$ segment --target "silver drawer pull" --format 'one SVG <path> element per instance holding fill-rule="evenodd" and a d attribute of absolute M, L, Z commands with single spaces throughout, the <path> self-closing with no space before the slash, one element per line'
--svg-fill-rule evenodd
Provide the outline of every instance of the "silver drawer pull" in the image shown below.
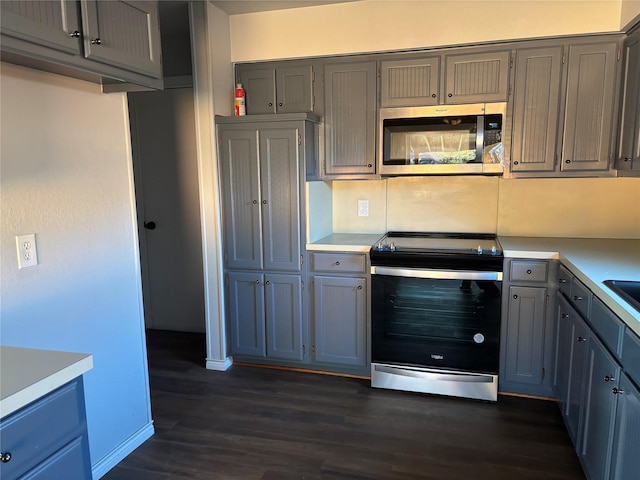
<path fill-rule="evenodd" d="M 338 262 L 337 260 L 335 263 L 336 266 L 339 266 L 340 264 L 339 260 Z"/>
<path fill-rule="evenodd" d="M 576 340 L 579 342 L 585 342 L 586 340 L 586 338 L 584 337 L 578 336 Z"/>
<path fill-rule="evenodd" d="M 4 452 L 0 453 L 0 462 L 4 463 L 8 463 L 11 460 L 12 456 L 11 452 Z"/>
<path fill-rule="evenodd" d="M 532 275 L 532 270 L 530 269 L 529 269 L 525 272 L 530 275 L 531 273 Z"/>
<path fill-rule="evenodd" d="M 574 296 L 573 299 L 575 301 L 579 301 L 583 300 L 583 297 L 578 296 Z"/>
<path fill-rule="evenodd" d="M 612 390 L 612 393 L 615 394 L 623 394 L 624 392 L 625 391 L 619 388 L 614 387 Z"/>
<path fill-rule="evenodd" d="M 608 375 L 605 375 L 604 377 L 604 381 L 607 382 L 614 381 L 615 379 L 615 378 Z"/>

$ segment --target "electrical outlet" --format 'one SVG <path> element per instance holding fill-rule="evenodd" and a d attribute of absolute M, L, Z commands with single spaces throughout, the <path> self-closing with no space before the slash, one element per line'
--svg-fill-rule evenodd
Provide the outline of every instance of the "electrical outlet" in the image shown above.
<path fill-rule="evenodd" d="M 20 269 L 31 266 L 34 266 L 38 264 L 35 234 L 28 234 L 26 235 L 16 236 L 18 267 Z"/>
<path fill-rule="evenodd" d="M 358 216 L 368 216 L 369 214 L 369 204 L 368 200 L 358 200 Z"/>

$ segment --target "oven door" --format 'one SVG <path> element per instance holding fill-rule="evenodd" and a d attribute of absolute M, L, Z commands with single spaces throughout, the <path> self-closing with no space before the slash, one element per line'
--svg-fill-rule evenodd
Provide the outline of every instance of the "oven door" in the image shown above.
<path fill-rule="evenodd" d="M 460 371 L 497 374 L 498 369 L 502 278 L 502 272 L 491 272 L 417 269 L 373 266 L 371 270 L 372 276 L 372 363 L 423 366 Z"/>

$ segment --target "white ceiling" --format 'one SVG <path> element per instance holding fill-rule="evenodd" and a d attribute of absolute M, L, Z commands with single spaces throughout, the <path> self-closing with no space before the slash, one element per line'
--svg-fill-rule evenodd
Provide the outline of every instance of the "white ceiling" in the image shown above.
<path fill-rule="evenodd" d="M 304 7 L 350 2 L 355 0 L 265 0 L 217 0 L 211 2 L 215 5 L 229 15 L 249 13 L 276 10 Z"/>

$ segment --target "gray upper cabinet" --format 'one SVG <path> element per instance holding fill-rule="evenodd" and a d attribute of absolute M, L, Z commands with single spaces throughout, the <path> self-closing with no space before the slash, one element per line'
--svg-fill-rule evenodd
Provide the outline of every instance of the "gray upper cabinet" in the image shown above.
<path fill-rule="evenodd" d="M 440 100 L 439 86 L 440 68 L 440 56 L 432 56 L 428 57 L 398 60 L 381 61 L 381 92 L 380 107 L 419 106 L 438 105 Z"/>
<path fill-rule="evenodd" d="M 640 175 L 640 46 L 640 29 L 638 29 L 626 39 L 624 49 L 625 77 L 622 101 L 621 130 L 619 151 L 616 161 L 616 166 L 619 174 L 626 175 L 631 174 Z"/>
<path fill-rule="evenodd" d="M 79 19 L 76 1 L 70 0 L 50 0 L 38 1 L 9 0 L 0 2 L 0 16 L 3 35 L 19 38 L 29 42 L 70 54 L 75 55 L 81 55 L 81 45 Z"/>
<path fill-rule="evenodd" d="M 279 65 L 266 67 L 260 64 L 237 65 L 237 81 L 242 84 L 245 91 L 246 110 L 248 114 L 291 113 L 314 112 L 314 102 L 313 87 L 314 75 L 312 65 L 291 66 Z"/>
<path fill-rule="evenodd" d="M 327 64 L 324 68 L 325 108 L 325 148 L 324 177 L 330 177 L 345 175 L 375 174 L 375 155 L 377 88 L 376 61 L 366 61 L 362 62 Z"/>
<path fill-rule="evenodd" d="M 617 59 L 619 48 L 618 42 L 612 41 L 595 44 L 570 45 L 568 50 L 567 71 L 567 82 L 561 159 L 561 171 L 608 170 L 612 158 L 612 139 L 614 135 L 616 106 L 615 95 L 620 63 Z"/>
<path fill-rule="evenodd" d="M 0 44 L 3 60 L 90 80 L 95 80 L 103 78 L 158 88 L 162 88 L 162 73 L 160 31 L 157 1 L 116 0 L 107 2 L 94 0 L 68 1 L 63 0 L 47 1 L 19 1 L 0 2 L 2 37 Z"/>
<path fill-rule="evenodd" d="M 541 48 L 521 49 L 516 52 L 513 109 L 513 124 L 511 146 L 512 172 L 552 172 L 555 167 L 556 141 L 561 90 L 563 46 L 554 46 Z"/>
<path fill-rule="evenodd" d="M 83 38 L 86 57 L 90 59 L 156 78 L 162 78 L 162 72 L 159 21 L 157 4 L 153 2 L 125 0 L 113 1 L 81 0 L 81 9 L 84 32 Z"/>
<path fill-rule="evenodd" d="M 499 102 L 508 100 L 509 88 L 510 50 L 505 51 L 444 54 L 444 70 L 443 75 L 444 93 L 443 104 L 458 104 L 484 102 Z"/>
<path fill-rule="evenodd" d="M 606 174 L 612 165 L 617 107 L 615 99 L 620 71 L 619 52 L 619 36 L 614 39 L 595 43 L 593 39 L 589 39 L 562 44 L 550 41 L 537 42 L 539 46 L 519 48 L 515 56 L 511 151 L 511 172 L 517 176 L 590 176 Z"/>
<path fill-rule="evenodd" d="M 223 186 L 225 254 L 227 267 L 231 269 L 269 269 L 279 271 L 300 271 L 300 256 L 301 252 L 298 135 L 297 129 L 287 128 L 261 128 L 256 125 L 236 125 L 230 126 L 224 125 L 219 127 L 220 162 Z"/>

